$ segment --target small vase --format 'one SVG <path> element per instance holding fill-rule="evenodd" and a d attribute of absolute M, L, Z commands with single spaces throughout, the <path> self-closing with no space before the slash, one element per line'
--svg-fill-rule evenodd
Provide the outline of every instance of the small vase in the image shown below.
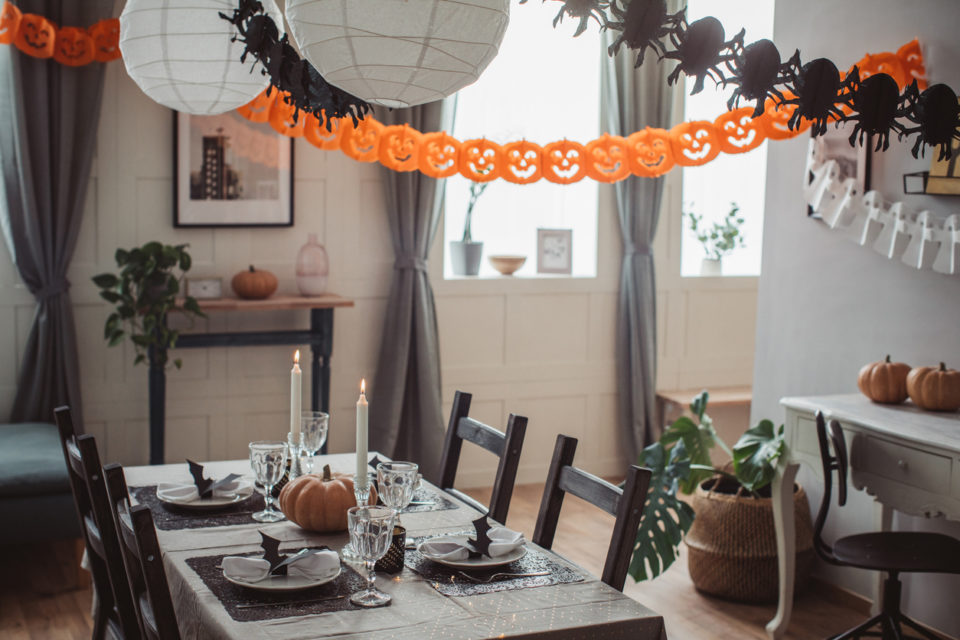
<path fill-rule="evenodd" d="M 703 258 L 701 263 L 700 276 L 722 276 L 722 259 Z"/>
<path fill-rule="evenodd" d="M 302 246 L 297 255 L 296 264 L 296 281 L 298 289 L 303 296 L 319 296 L 326 293 L 329 273 L 329 260 L 325 248 L 318 242 L 316 234 L 310 233 L 306 244 Z"/>
<path fill-rule="evenodd" d="M 474 276 L 478 275 L 483 251 L 483 242 L 473 242 L 451 241 L 449 244 L 451 260 L 451 264 L 454 275 L 461 276 Z"/>

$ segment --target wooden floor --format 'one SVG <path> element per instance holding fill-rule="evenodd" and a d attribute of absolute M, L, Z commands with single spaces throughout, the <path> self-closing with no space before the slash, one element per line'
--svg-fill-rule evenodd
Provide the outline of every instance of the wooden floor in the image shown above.
<path fill-rule="evenodd" d="M 90 638 L 90 589 L 76 589 L 76 574 L 71 565 L 74 555 L 73 543 L 63 543 L 51 549 L 45 545 L 0 548 L 0 640 L 69 640 Z M 636 584 L 629 578 L 624 592 L 665 617 L 668 636 L 674 640 L 766 638 L 764 626 L 774 613 L 774 606 L 749 606 L 708 598 L 697 593 L 688 579 L 684 554 L 681 550 L 681 560 L 656 581 Z M 612 526 L 612 518 L 569 495 L 564 505 L 554 549 L 599 576 Z M 862 603 L 837 598 L 833 593 L 809 589 L 797 598 L 787 639 L 819 639 L 853 626 L 865 618 Z M 525 485 L 516 488 L 507 524 L 531 537 L 543 486 Z M 484 502 L 490 491 L 470 491 Z"/>

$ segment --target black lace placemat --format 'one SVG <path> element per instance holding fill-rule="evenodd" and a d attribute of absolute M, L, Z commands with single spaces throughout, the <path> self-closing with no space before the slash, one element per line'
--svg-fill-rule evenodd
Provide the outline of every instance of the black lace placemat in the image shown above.
<path fill-rule="evenodd" d="M 152 513 L 156 527 L 162 530 L 174 530 L 228 526 L 255 523 L 251 515 L 266 508 L 263 496 L 256 492 L 247 500 L 214 510 L 196 510 L 176 507 L 162 502 L 156 495 L 156 485 L 141 487 L 130 487 L 131 493 L 138 503 L 148 506 Z"/>
<path fill-rule="evenodd" d="M 441 491 L 423 488 L 417 491 L 414 496 L 412 502 L 423 502 L 429 504 L 411 504 L 401 512 L 403 513 L 412 513 L 449 510 L 458 508 L 457 504 L 445 496 Z"/>
<path fill-rule="evenodd" d="M 521 559 L 505 565 L 480 570 L 474 569 L 464 572 L 478 580 L 486 580 L 491 578 L 490 582 L 475 582 L 467 578 L 456 569 L 431 561 L 417 551 L 408 549 L 405 553 L 405 565 L 420 575 L 435 589 L 443 595 L 452 596 L 472 596 L 501 591 L 582 582 L 586 577 L 553 559 L 547 553 L 527 546 L 527 553 Z M 522 577 L 501 576 L 493 578 L 496 573 L 527 574 L 549 572 L 547 575 Z M 423 541 L 426 537 L 413 538 L 416 545 Z"/>
<path fill-rule="evenodd" d="M 366 580 L 345 564 L 341 563 L 341 573 L 335 580 L 319 586 L 291 592 L 272 592 L 258 591 L 233 584 L 224 577 L 221 564 L 226 555 L 219 555 L 189 558 L 185 561 L 197 574 L 221 603 L 232 619 L 241 622 L 259 621 L 310 615 L 362 608 L 350 603 L 350 596 L 365 588 Z M 235 555 L 258 556 L 258 552 Z M 294 552 L 300 549 L 284 549 L 283 552 Z"/>

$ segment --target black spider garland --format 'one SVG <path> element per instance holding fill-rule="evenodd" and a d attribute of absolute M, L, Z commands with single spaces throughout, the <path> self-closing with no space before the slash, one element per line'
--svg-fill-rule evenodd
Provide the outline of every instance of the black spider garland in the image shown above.
<path fill-rule="evenodd" d="M 369 103 L 328 83 L 310 63 L 300 58 L 290 43 L 286 34 L 280 37 L 278 27 L 265 11 L 262 3 L 257 0 L 239 0 L 238 8 L 230 15 L 220 13 L 221 17 L 234 25 L 239 33 L 233 38 L 242 42 L 246 46 L 240 60 L 245 62 L 247 55 L 251 55 L 263 65 L 262 73 L 270 77 L 271 86 L 287 94 L 284 99 L 288 103 L 307 113 L 314 115 L 330 128 L 332 119 L 350 116 L 356 125 L 371 109 Z M 297 118 L 297 110 L 292 117 Z"/>
<path fill-rule="evenodd" d="M 656 51 L 661 59 L 675 60 L 677 64 L 668 77 L 668 84 L 676 83 L 681 73 L 695 78 L 692 95 L 702 90 L 707 77 L 722 85 L 733 84 L 735 89 L 727 105 L 731 110 L 737 107 L 741 98 L 755 103 L 753 118 L 763 115 L 768 99 L 778 105 L 787 104 L 796 106 L 788 125 L 792 129 L 800 129 L 804 120 L 811 121 L 813 135 L 824 135 L 830 120 L 855 123 L 850 139 L 851 145 L 862 144 L 866 133 L 877 137 L 877 150 L 887 150 L 891 132 L 899 137 L 917 136 L 912 151 L 916 158 L 926 146 L 939 147 L 939 159 L 950 158 L 952 141 L 960 138 L 960 106 L 955 93 L 947 85 L 933 85 L 921 93 L 914 82 L 901 93 L 895 80 L 887 74 L 880 73 L 861 79 L 857 66 L 842 78 L 835 64 L 824 57 L 802 64 L 798 50 L 787 62 L 781 62 L 780 52 L 770 40 L 760 40 L 744 46 L 744 30 L 727 42 L 723 27 L 715 17 L 705 17 L 688 25 L 684 10 L 669 15 L 665 0 L 563 0 L 561 11 L 554 20 L 554 27 L 566 16 L 580 20 L 574 35 L 583 34 L 592 18 L 603 28 L 620 32 L 607 52 L 613 57 L 624 44 L 637 53 L 636 66 L 640 66 L 648 49 Z M 914 126 L 905 126 L 901 120 L 906 120 Z"/>

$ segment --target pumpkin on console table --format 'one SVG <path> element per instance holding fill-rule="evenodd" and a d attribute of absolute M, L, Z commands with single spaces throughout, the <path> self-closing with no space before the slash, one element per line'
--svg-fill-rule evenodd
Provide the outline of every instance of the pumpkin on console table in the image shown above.
<path fill-rule="evenodd" d="M 911 370 L 906 380 L 907 390 L 912 401 L 922 409 L 936 411 L 956 411 L 960 406 L 960 371 L 948 369 L 942 361 L 938 367 L 918 367 Z"/>
<path fill-rule="evenodd" d="M 874 402 L 884 404 L 900 404 L 908 398 L 907 385 L 907 377 L 911 370 L 910 366 L 904 363 L 893 362 L 888 354 L 884 361 L 876 362 L 865 365 L 859 372 L 857 383 L 862 393 Z"/>
<path fill-rule="evenodd" d="M 325 465 L 322 475 L 314 474 L 303 475 L 288 483 L 279 494 L 279 507 L 289 520 L 306 530 L 323 533 L 341 532 L 347 530 L 347 510 L 355 505 L 353 474 L 332 473 L 329 465 Z M 378 497 L 375 488 L 371 485 L 369 504 L 376 505 Z"/>
<path fill-rule="evenodd" d="M 274 293 L 278 286 L 278 280 L 274 274 L 268 271 L 257 270 L 252 264 L 248 270 L 239 272 L 232 278 L 231 285 L 234 291 L 240 298 L 256 300 L 266 299 Z"/>

